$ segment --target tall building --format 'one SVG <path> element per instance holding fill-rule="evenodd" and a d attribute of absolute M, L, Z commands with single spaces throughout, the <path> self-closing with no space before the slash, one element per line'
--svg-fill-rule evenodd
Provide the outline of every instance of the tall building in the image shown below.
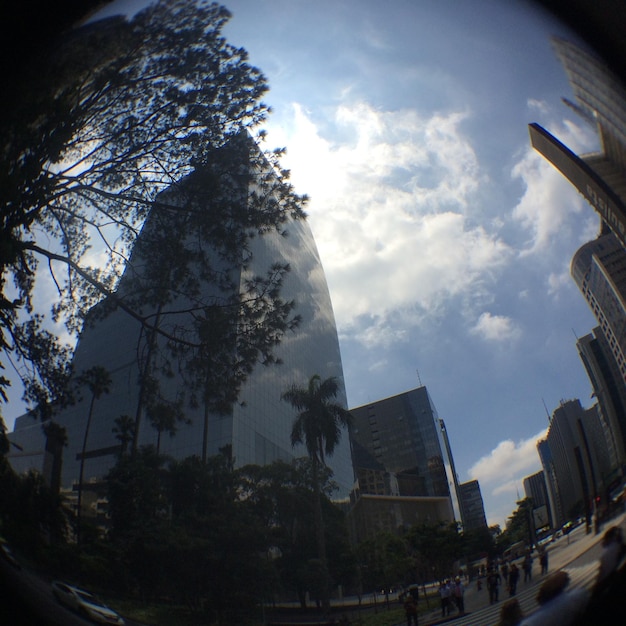
<path fill-rule="evenodd" d="M 606 481 L 621 484 L 626 458 L 625 419 L 623 398 L 626 388 L 626 108 L 626 90 L 622 82 L 597 55 L 566 40 L 554 38 L 553 47 L 568 77 L 575 100 L 564 99 L 565 103 L 591 125 L 598 134 L 600 149 L 596 152 L 579 156 L 538 124 L 529 124 L 531 145 L 569 180 L 600 217 L 600 232 L 596 239 L 583 245 L 574 256 L 571 266 L 572 275 L 598 320 L 599 328 L 594 331 L 595 339 L 586 339 L 577 345 L 599 403 L 599 413 L 606 447 L 600 458 L 604 466 L 608 465 Z"/>
<path fill-rule="evenodd" d="M 601 328 L 597 327 L 589 334 L 581 338 L 577 342 L 578 351 L 585 368 L 593 389 L 593 394 L 598 400 L 599 410 L 606 443 L 606 459 L 612 473 L 623 474 L 626 463 L 626 387 L 609 342 Z"/>
<path fill-rule="evenodd" d="M 545 440 L 540 441 L 537 446 L 542 465 L 552 507 L 552 519 L 555 527 L 559 527 L 569 520 L 580 515 L 590 516 L 594 498 L 602 489 L 598 458 L 604 452 L 595 448 L 597 442 L 592 432 L 596 427 L 593 423 L 600 421 L 596 411 L 585 411 L 578 400 L 563 401 L 553 413 Z"/>
<path fill-rule="evenodd" d="M 209 456 L 229 446 L 235 465 L 264 464 L 306 455 L 304 447 L 293 450 L 290 437 L 295 413 L 292 406 L 281 400 L 281 394 L 294 384 L 305 387 L 312 375 L 338 378 L 340 391 L 336 400 L 347 408 L 338 338 L 328 288 L 313 236 L 306 221 L 290 219 L 284 227 L 286 234 L 272 231 L 252 238 L 247 253 L 234 246 L 236 257 L 208 248 L 201 231 L 190 233 L 191 249 L 211 259 L 214 276 L 205 281 L 206 266 L 194 266 L 200 291 L 195 298 L 202 303 L 247 293 L 250 279 L 263 275 L 276 263 L 290 265 L 281 292 L 281 299 L 295 302 L 295 312 L 301 320 L 295 331 L 287 331 L 274 353 L 280 363 L 264 365 L 257 364 L 242 388 L 237 400 L 207 412 L 200 393 L 195 402 L 189 402 L 190 388 L 188 369 L 207 367 L 206 362 L 185 360 L 185 356 L 154 369 L 152 375 L 158 378 L 160 395 L 173 403 L 185 393 L 182 411 L 189 422 L 178 422 L 174 437 L 155 431 L 146 415 L 141 416 L 138 445 L 159 444 L 161 453 L 180 459 L 193 455 L 202 456 L 204 444 Z M 85 452 L 84 483 L 97 483 L 114 463 L 120 444 L 113 431 L 115 418 L 124 415 L 135 417 L 140 403 L 140 376 L 151 341 L 139 322 L 119 308 L 99 314 L 106 301 L 93 310 L 93 320 L 80 335 L 73 361 L 76 373 L 101 365 L 111 374 L 110 392 L 96 400 Z M 229 209 L 249 213 L 249 224 L 254 224 L 250 196 L 259 192 L 259 179 L 273 176 L 271 169 L 251 139 L 239 140 L 215 152 L 212 170 L 173 186 L 158 201 L 176 207 L 179 219 L 193 219 L 193 211 L 220 211 L 219 203 L 232 203 Z M 70 490 L 77 483 L 90 396 L 59 413 L 55 420 L 67 430 L 68 442 L 64 452 L 61 485 Z M 155 254 L 152 235 L 156 229 L 172 227 L 170 223 L 161 224 L 152 212 L 145 224 L 116 292 L 120 299 L 141 292 Z M 198 312 L 192 313 L 189 293 L 179 293 L 179 283 L 174 281 L 164 285 L 168 290 L 158 306 L 144 305 L 143 317 L 162 320 L 163 330 L 193 331 Z M 340 490 L 337 497 L 347 499 L 354 482 L 348 432 L 344 430 L 337 448 L 328 461 Z M 43 452 L 40 433 L 40 425 L 34 426 L 32 418 L 24 416 L 18 420 L 10 439 L 24 449 L 13 458 L 17 470 L 21 462 Z M 232 334 L 222 333 L 234 320 L 221 319 L 206 326 L 214 336 L 214 349 L 233 354 L 242 348 Z M 229 197 L 216 197 L 211 183 L 217 176 L 229 180 Z M 189 185 L 194 185 L 194 202 L 188 215 L 184 197 Z M 214 227 L 228 229 L 229 224 L 217 222 Z M 167 318 L 166 311 L 177 312 Z"/>
<path fill-rule="evenodd" d="M 566 519 L 566 515 L 563 510 L 558 481 L 555 463 L 550 446 L 547 439 L 537 441 L 537 449 L 543 470 L 549 506 L 549 511 L 552 528 L 560 528 Z"/>
<path fill-rule="evenodd" d="M 604 234 L 582 246 L 573 257 L 571 265 L 571 274 L 598 321 L 599 327 L 594 331 L 595 340 L 578 341 L 579 351 L 596 395 L 600 402 L 604 424 L 612 431 L 607 436 L 607 451 L 614 467 L 621 468 L 626 462 L 626 262 L 626 251 L 612 231 Z"/>
<path fill-rule="evenodd" d="M 484 507 L 480 486 L 478 480 L 474 480 L 459 484 L 458 488 L 459 500 L 463 530 L 468 531 L 488 527 Z"/>
<path fill-rule="evenodd" d="M 532 500 L 533 516 L 533 524 L 536 532 L 549 529 L 554 527 L 551 512 L 544 472 L 541 471 L 524 478 L 523 483 L 525 495 Z"/>
<path fill-rule="evenodd" d="M 416 389 L 362 406 L 351 409 L 353 424 L 351 431 L 353 462 L 357 479 L 350 518 L 354 541 L 359 541 L 381 530 L 396 531 L 416 524 L 454 521 L 452 463 L 447 453 L 441 424 L 426 388 L 422 386 Z"/>
<path fill-rule="evenodd" d="M 578 156 L 538 124 L 529 124 L 530 137 L 532 146 L 549 161 L 570 181 L 597 212 L 606 226 L 611 229 L 622 244 L 626 244 L 626 91 L 620 80 L 612 74 L 603 62 L 592 53 L 562 39 L 553 39 L 553 46 L 568 76 L 575 99 L 575 103 L 565 100 L 569 106 L 595 127 L 602 147 L 598 153 Z"/>

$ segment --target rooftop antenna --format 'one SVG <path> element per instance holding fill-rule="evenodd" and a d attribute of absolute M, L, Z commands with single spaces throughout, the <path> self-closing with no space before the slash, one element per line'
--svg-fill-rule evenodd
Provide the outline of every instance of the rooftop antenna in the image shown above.
<path fill-rule="evenodd" d="M 416 373 L 418 381 L 419 387 L 423 386 L 421 380 L 418 369 L 416 369 Z"/>
<path fill-rule="evenodd" d="M 550 423 L 551 419 L 551 417 L 548 409 L 544 399 L 542 397 L 542 402 L 548 418 L 548 423 Z"/>

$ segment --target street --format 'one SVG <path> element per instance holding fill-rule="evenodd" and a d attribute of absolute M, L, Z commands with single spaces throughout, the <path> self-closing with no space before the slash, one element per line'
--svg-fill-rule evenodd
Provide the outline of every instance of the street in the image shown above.
<path fill-rule="evenodd" d="M 587 533 L 584 524 L 576 528 L 568 535 L 563 536 L 547 546 L 549 558 L 548 574 L 541 575 L 539 561 L 535 552 L 533 556 L 532 580 L 525 584 L 521 575 L 516 595 L 525 617 L 537 609 L 536 595 L 542 583 L 548 575 L 560 569 L 567 571 L 570 576 L 569 588 L 591 588 L 596 580 L 599 557 L 601 553 L 601 541 L 604 530 L 613 525 L 619 525 L 624 529 L 626 514 L 622 514 L 606 524 L 598 534 Z M 435 624 L 444 622 L 450 626 L 493 626 L 498 623 L 502 606 L 509 596 L 505 589 L 501 588 L 498 602 L 490 606 L 488 592 L 483 580 L 482 590 L 478 591 L 475 580 L 467 589 L 465 595 L 465 605 L 466 613 L 463 617 L 453 615 L 443 621 L 440 608 L 422 616 L 420 620 L 420 624 Z"/>

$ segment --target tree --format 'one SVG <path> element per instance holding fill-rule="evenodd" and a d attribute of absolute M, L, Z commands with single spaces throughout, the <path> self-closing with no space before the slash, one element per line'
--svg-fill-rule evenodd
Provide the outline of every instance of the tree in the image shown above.
<path fill-rule="evenodd" d="M 45 450 L 52 458 L 49 480 L 49 485 L 52 493 L 57 494 L 60 492 L 61 482 L 61 475 L 63 455 L 63 449 L 67 444 L 67 434 L 66 429 L 52 420 L 47 420 L 42 426 L 46 439 Z"/>
<path fill-rule="evenodd" d="M 177 426 L 177 422 L 188 422 L 182 413 L 179 404 L 165 401 L 159 401 L 155 402 L 151 402 L 148 408 L 148 414 L 152 426 L 157 432 L 157 436 L 156 453 L 160 454 L 161 437 L 164 432 L 168 434 L 171 438 L 176 434 Z"/>
<path fill-rule="evenodd" d="M 436 524 L 423 524 L 411 527 L 406 537 L 409 544 L 413 549 L 422 580 L 435 579 L 441 580 L 453 574 L 453 563 L 460 559 L 462 554 L 461 536 L 458 531 L 456 522 L 448 523 L 440 522 Z"/>
<path fill-rule="evenodd" d="M 321 575 L 323 579 L 322 592 L 322 605 L 326 613 L 330 606 L 328 591 L 328 570 L 321 500 L 320 477 L 320 468 L 326 465 L 325 458 L 332 455 L 340 439 L 343 428 L 347 428 L 351 423 L 351 415 L 344 407 L 331 401 L 339 394 L 339 385 L 336 378 L 332 377 L 323 380 L 316 374 L 311 377 L 307 388 L 294 385 L 282 394 L 282 399 L 290 403 L 298 412 L 292 428 L 291 438 L 292 446 L 304 444 L 312 464 L 313 486 L 313 505 L 315 520 L 318 554 L 321 566 Z"/>
<path fill-rule="evenodd" d="M 120 443 L 120 456 L 126 454 L 129 445 L 133 439 L 134 427 L 135 421 L 128 415 L 125 414 L 118 417 L 114 420 L 114 426 L 111 430 Z"/>
<path fill-rule="evenodd" d="M 197 173 L 224 193 L 232 193 L 233 183 L 216 176 L 210 165 L 217 150 L 264 120 L 269 109 L 260 99 L 268 88 L 263 74 L 248 63 L 246 51 L 228 44 L 220 32 L 231 15 L 224 7 L 204 1 L 164 0 L 150 5 L 130 19 L 115 17 L 79 29 L 27 65 L 10 97 L 19 99 L 0 120 L 2 148 L 0 152 L 0 350 L 15 363 L 26 386 L 28 401 L 54 407 L 62 399 L 71 347 L 60 344 L 46 314 L 37 311 L 33 295 L 46 281 L 56 292 L 51 319 L 63 321 L 72 338 L 89 322 L 119 307 L 144 327 L 147 345 L 156 346 L 156 335 L 190 350 L 203 348 L 202 339 L 173 333 L 174 324 L 163 324 L 172 283 L 192 300 L 198 289 L 186 268 L 203 260 L 189 245 L 191 229 L 219 249 L 248 259 L 248 239 L 271 229 L 281 230 L 288 217 L 302 218 L 305 199 L 294 194 L 286 171 L 279 168 L 280 151 L 265 153 L 273 178 L 251 195 L 252 205 L 245 212 L 232 201 L 221 207 L 221 213 L 199 210 L 200 191 L 182 203 L 161 192 Z M 153 229 L 161 252 L 171 252 L 169 270 L 163 262 L 149 263 L 154 279 L 139 294 L 119 293 L 115 288 L 124 269 L 129 276 L 137 237 L 149 214 L 153 223 L 176 224 L 180 229 Z M 260 291 L 266 296 L 266 319 L 254 319 L 253 328 L 277 317 L 277 334 L 288 325 L 291 308 L 277 298 L 286 267 L 268 269 L 268 289 L 259 283 L 257 291 L 247 294 L 250 302 L 261 301 Z M 242 370 L 251 369 L 250 360 L 265 359 L 262 342 L 253 340 Z M 156 363 L 154 352 L 148 351 L 143 362 L 146 376 L 166 365 L 167 357 Z M 223 277 L 209 263 L 202 281 L 220 281 Z M 256 311 L 231 302 L 239 306 L 238 320 Z M 195 302 L 197 312 L 219 303 Z M 0 396 L 9 381 L 0 377 Z M 139 432 L 140 405 L 134 436 Z"/>
<path fill-rule="evenodd" d="M 77 538 L 79 546 L 81 539 L 82 504 L 84 469 L 87 444 L 95 403 L 104 393 L 108 393 L 111 383 L 110 377 L 106 369 L 99 366 L 95 366 L 86 371 L 79 376 L 77 380 L 77 384 L 86 386 L 90 392 L 91 396 L 82 445 L 80 461 L 78 492 L 77 523 Z"/>
<path fill-rule="evenodd" d="M 413 567 L 413 562 L 406 539 L 387 531 L 381 531 L 374 536 L 360 543 L 357 548 L 358 559 L 365 585 L 368 590 L 373 591 L 384 589 L 387 602 L 390 588 L 404 585 L 411 582 L 411 571 Z"/>
<path fill-rule="evenodd" d="M 531 547 L 534 543 L 534 539 L 532 529 L 532 498 L 525 498 L 517 502 L 518 507 L 509 518 L 506 529 L 497 537 L 497 547 L 501 552 L 511 545 L 520 541 L 524 541 Z"/>

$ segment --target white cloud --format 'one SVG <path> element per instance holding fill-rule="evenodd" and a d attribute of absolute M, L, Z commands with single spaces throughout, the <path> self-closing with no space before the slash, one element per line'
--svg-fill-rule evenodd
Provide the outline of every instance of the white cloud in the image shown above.
<path fill-rule="evenodd" d="M 574 288 L 572 279 L 568 268 L 560 273 L 550 273 L 547 280 L 548 284 L 548 295 L 556 297 L 564 289 Z"/>
<path fill-rule="evenodd" d="M 540 470 L 540 462 L 536 447 L 537 441 L 546 437 L 546 429 L 522 441 L 515 442 L 509 439 L 501 441 L 491 452 L 483 456 L 469 469 L 468 474 L 473 478 L 479 480 L 483 489 L 486 485 L 493 494 L 500 492 L 508 485 L 517 481 L 517 485 L 525 476 Z"/>
<path fill-rule="evenodd" d="M 527 99 L 527 106 L 529 110 L 533 112 L 537 112 L 542 114 L 546 114 L 550 111 L 548 105 L 545 101 L 532 98 Z"/>
<path fill-rule="evenodd" d="M 521 330 L 511 318 L 498 315 L 493 315 L 488 312 L 483 312 L 474 326 L 471 330 L 472 333 L 478 335 L 487 340 L 496 342 L 517 340 L 521 335 Z"/>
<path fill-rule="evenodd" d="M 516 508 L 516 500 L 525 497 L 522 479 L 541 470 L 541 465 L 536 446 L 538 440 L 545 438 L 547 429 L 545 429 L 535 435 L 523 440 L 516 442 L 510 439 L 501 441 L 493 450 L 479 459 L 468 471 L 468 477 L 479 481 L 485 502 L 489 511 L 488 525 L 498 524 L 503 528 L 507 518 Z"/>
<path fill-rule="evenodd" d="M 588 208 L 582 197 L 569 182 L 542 156 L 529 146 L 512 170 L 513 179 L 518 179 L 524 184 L 525 190 L 512 214 L 514 219 L 522 225 L 531 235 L 524 254 L 537 253 L 547 249 L 556 236 L 563 238 L 578 230 L 573 227 L 574 220 L 580 222 L 584 209 Z M 569 120 L 564 120 L 557 126 L 548 124 L 548 129 L 553 135 L 576 153 L 583 153 L 593 149 L 597 143 L 597 138 L 590 129 L 580 126 Z"/>
<path fill-rule="evenodd" d="M 442 305 L 457 295 L 481 296 L 499 269 L 511 256 L 511 251 L 503 241 L 470 219 L 479 186 L 486 180 L 473 149 L 460 127 L 468 114 L 459 112 L 422 117 L 414 110 L 380 111 L 363 102 L 340 106 L 335 109 L 330 128 L 317 126 L 310 114 L 296 103 L 292 116 L 269 129 L 269 136 L 273 142 L 290 146 L 284 164 L 292 170 L 292 180 L 298 192 L 310 194 L 309 219 L 320 253 L 330 288 L 339 329 L 365 327 L 360 340 L 369 345 L 374 341 L 390 342 L 402 338 L 402 330 L 396 324 L 392 333 L 385 322 L 391 312 L 400 312 L 404 323 L 416 324 L 427 315 L 437 315 Z"/>

